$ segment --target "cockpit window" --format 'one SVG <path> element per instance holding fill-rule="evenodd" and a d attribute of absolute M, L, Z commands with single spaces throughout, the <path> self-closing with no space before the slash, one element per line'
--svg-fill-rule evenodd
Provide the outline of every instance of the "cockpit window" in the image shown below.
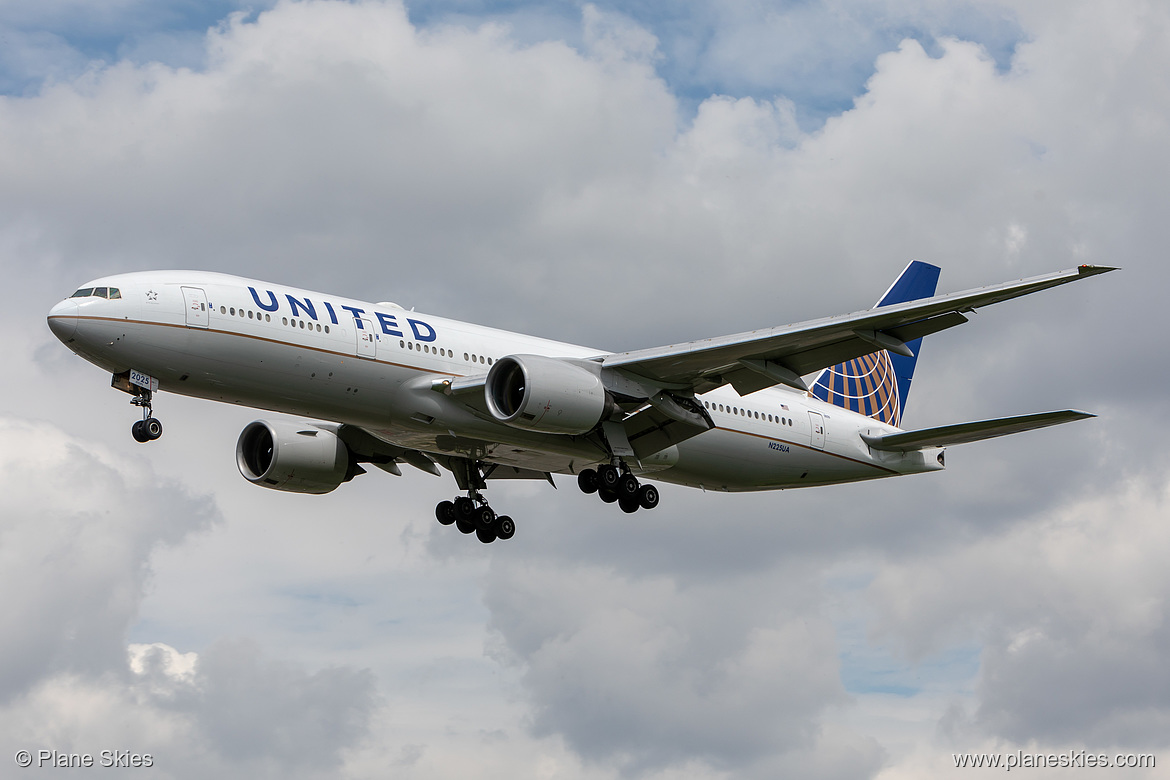
<path fill-rule="evenodd" d="M 122 299 L 119 288 L 107 287 L 95 287 L 93 288 L 81 288 L 74 293 L 70 298 L 89 297 L 95 297 L 113 299 Z"/>

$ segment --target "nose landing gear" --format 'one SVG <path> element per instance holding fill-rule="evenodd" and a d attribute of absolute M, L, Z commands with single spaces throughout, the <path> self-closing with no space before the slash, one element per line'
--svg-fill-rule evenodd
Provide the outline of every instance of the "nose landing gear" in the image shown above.
<path fill-rule="evenodd" d="M 161 422 L 152 416 L 152 392 L 148 389 L 138 388 L 139 392 L 131 399 L 131 403 L 136 406 L 143 407 L 143 419 L 134 423 L 131 430 L 132 436 L 136 442 L 143 443 L 156 440 L 161 437 L 163 430 Z"/>
<path fill-rule="evenodd" d="M 113 374 L 111 380 L 111 386 L 132 396 L 130 401 L 132 405 L 142 408 L 142 419 L 134 423 L 131 429 L 132 436 L 139 444 L 156 440 L 161 437 L 163 430 L 161 422 L 152 416 L 152 395 L 159 387 L 158 380 L 142 372 L 130 370 L 121 373 Z"/>

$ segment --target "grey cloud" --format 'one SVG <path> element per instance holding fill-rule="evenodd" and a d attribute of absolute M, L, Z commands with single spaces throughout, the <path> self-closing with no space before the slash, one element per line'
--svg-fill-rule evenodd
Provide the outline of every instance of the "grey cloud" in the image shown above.
<path fill-rule="evenodd" d="M 627 579 L 601 569 L 517 566 L 495 571 L 486 596 L 504 656 L 524 665 L 523 686 L 533 702 L 533 728 L 537 735 L 561 734 L 587 761 L 616 765 L 633 774 L 697 761 L 720 770 L 748 769 L 766 757 L 811 745 L 818 732 L 818 718 L 826 707 L 845 700 L 837 674 L 836 650 L 830 625 L 805 610 L 792 590 L 785 592 L 784 579 L 754 578 L 716 585 L 686 584 L 666 578 Z M 755 593 L 767 606 L 736 603 L 746 593 Z"/>
<path fill-rule="evenodd" d="M 371 672 L 340 667 L 308 673 L 297 667 L 265 658 L 253 641 L 220 641 L 201 653 L 192 679 L 166 707 L 191 717 L 197 735 L 228 764 L 259 762 L 298 771 L 336 768 L 341 762 L 340 750 L 352 745 L 366 735 L 370 715 L 378 701 Z"/>
<path fill-rule="evenodd" d="M 96 757 L 101 750 L 124 750 L 151 756 L 151 776 L 170 778 L 335 778 L 348 752 L 361 747 L 375 709 L 380 705 L 369 672 L 339 666 L 310 673 L 296 665 L 273 660 L 248 641 L 220 641 L 203 652 L 193 663 L 165 644 L 139 648 L 133 672 L 89 678 L 66 673 L 46 676 L 17 700 L 0 707 L 0 725 L 5 726 L 6 746 L 55 749 L 63 753 L 88 753 Z"/>
<path fill-rule="evenodd" d="M 1164 557 L 1167 539 L 1159 521 L 1165 510 L 1165 476 L 1154 485 L 1141 480 L 1057 510 L 1043 507 L 1003 529 L 938 552 L 883 567 L 870 592 L 882 616 L 878 623 L 885 637 L 904 642 L 907 652 L 921 656 L 974 632 L 984 644 L 979 683 L 979 704 L 969 724 L 973 729 L 1017 742 L 1096 740 L 1101 744 L 1146 748 L 1164 737 L 1159 728 L 1170 714 L 1170 688 L 1162 663 L 1168 644 L 1164 604 L 1170 583 L 1158 561 Z"/>

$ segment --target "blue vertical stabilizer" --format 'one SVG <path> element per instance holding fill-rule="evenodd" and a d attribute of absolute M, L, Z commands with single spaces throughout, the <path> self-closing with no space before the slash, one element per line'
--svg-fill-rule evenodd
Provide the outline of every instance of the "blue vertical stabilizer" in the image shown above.
<path fill-rule="evenodd" d="M 907 343 L 914 356 L 909 357 L 882 350 L 834 366 L 822 371 L 811 387 L 813 395 L 829 403 L 896 426 L 900 424 L 922 340 L 921 338 Z M 874 308 L 931 297 L 935 294 L 940 271 L 939 267 L 913 260 L 878 301 Z"/>

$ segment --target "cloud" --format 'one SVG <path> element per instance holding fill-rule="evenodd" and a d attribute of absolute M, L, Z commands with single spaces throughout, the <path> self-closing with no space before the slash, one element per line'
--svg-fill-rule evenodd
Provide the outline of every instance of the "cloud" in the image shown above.
<path fill-rule="evenodd" d="M 918 657 L 976 631 L 983 645 L 978 708 L 968 717 L 967 727 L 1018 743 L 1085 740 L 1094 744 L 1128 747 L 1150 746 L 1165 738 L 1161 727 L 1170 716 L 1170 684 L 1159 661 L 1167 645 L 1165 603 L 1170 593 L 1170 579 L 1156 562 L 1169 553 L 1170 535 L 1159 521 L 1166 514 L 1167 484 L 1165 478 L 1154 484 L 1137 480 L 1105 495 L 1028 518 L 1003 531 L 883 567 L 870 590 L 879 612 L 878 629 Z"/>
<path fill-rule="evenodd" d="M 22 697 L 0 708 L 0 721 L 11 738 L 27 749 L 89 754 L 101 762 L 103 751 L 127 752 L 148 757 L 151 775 L 171 778 L 232 777 L 274 777 L 319 778 L 335 776 L 347 750 L 360 744 L 377 701 L 370 672 L 336 667 L 309 674 L 292 665 L 267 658 L 250 642 L 225 640 L 200 653 L 182 653 L 164 644 L 130 646 L 130 674 L 87 677 L 64 672 L 40 679 Z"/>
<path fill-rule="evenodd" d="M 836 651 L 831 626 L 806 610 L 793 590 L 768 577 L 710 584 L 663 577 L 628 579 L 606 569 L 516 564 L 498 566 L 489 582 L 486 597 L 503 660 L 523 664 L 523 685 L 533 704 L 533 725 L 536 735 L 560 734 L 588 761 L 617 765 L 633 775 L 694 760 L 728 772 L 749 768 L 768 756 L 810 746 L 818 733 L 817 719 L 827 707 L 844 702 L 835 660 Z M 765 612 L 738 602 L 740 594 L 762 591 L 775 594 Z"/>
<path fill-rule="evenodd" d="M 91 752 L 117 748 L 156 755 L 168 777 L 199 777 L 246 769 L 240 776 L 325 776 L 341 762 L 340 751 L 360 741 L 377 700 L 372 674 L 339 666 L 309 673 L 294 665 L 270 660 L 250 641 L 218 641 L 199 653 L 182 653 L 164 644 L 131 646 L 128 657 L 126 638 L 152 577 L 152 556 L 161 546 L 175 546 L 210 528 L 219 515 L 213 502 L 155 474 L 141 462 L 116 455 L 111 449 L 73 437 L 52 425 L 0 418 L 0 512 L 5 520 L 0 536 L 0 583 L 7 595 L 0 625 L 0 721 L 8 723 L 5 732 L 29 745 L 69 752 Z"/>
<path fill-rule="evenodd" d="M 0 537 L 1 574 L 5 592 L 12 594 L 0 615 L 4 636 L 0 667 L 0 699 L 12 700 L 47 675 L 60 672 L 97 675 L 123 664 L 126 631 L 134 618 L 150 574 L 149 557 L 158 546 L 179 544 L 190 534 L 207 528 L 216 516 L 212 502 L 173 483 L 161 482 L 140 464 L 113 455 L 110 451 L 73 438 L 53 426 L 0 417 L 0 503 L 5 521 Z"/>
<path fill-rule="evenodd" d="M 1156 743 L 1166 706 L 1161 620 L 1166 406 L 1161 364 L 1165 175 L 1167 12 L 1155 4 L 1033 6 L 1019 11 L 1020 41 L 1010 56 L 964 37 L 890 39 L 873 19 L 824 20 L 825 6 L 809 6 L 807 25 L 878 41 L 850 102 L 813 131 L 800 125 L 808 100 L 788 93 L 702 95 L 691 110 L 667 75 L 679 41 L 599 3 L 573 22 L 581 43 L 521 35 L 496 22 L 413 24 L 401 4 L 313 1 L 230 19 L 207 35 L 201 68 L 135 60 L 106 64 L 0 105 L 0 247 L 14 296 L 3 309 L 6 400 L 110 446 L 13 417 L 4 429 L 6 591 L 29 594 L 10 605 L 0 682 L 7 722 L 40 740 L 62 728 L 81 746 L 113 738 L 118 714 L 187 775 L 381 773 L 396 761 L 422 777 L 541 765 L 571 776 L 862 776 L 908 769 L 945 740 Z M 866 308 L 913 256 L 944 265 L 944 291 L 1090 262 L 1123 263 L 1125 271 L 987 310 L 966 326 L 927 340 L 907 418 L 915 427 L 1072 405 L 1102 414 L 1099 420 L 952 450 L 943 475 L 751 497 L 666 490 L 659 509 L 628 518 L 563 485 L 492 485 L 492 503 L 518 519 L 517 539 L 487 548 L 434 525 L 429 507 L 454 489 L 428 477 L 370 475 L 319 501 L 256 491 L 233 474 L 229 451 L 242 412 L 164 396 L 168 435 L 151 453 L 153 469 L 119 454 L 131 445 L 100 373 L 71 359 L 43 328 L 44 310 L 87 278 L 129 268 L 190 266 L 242 273 L 604 347 L 643 347 Z M 722 71 L 800 79 L 786 51 L 741 64 L 734 54 L 767 48 L 773 27 L 714 31 Z M 891 676 L 910 680 L 929 667 L 935 687 L 909 686 L 900 710 L 864 685 L 866 655 L 893 656 Z M 216 512 L 182 485 L 210 490 L 227 521 L 204 535 Z M 158 583 L 146 622 L 134 622 L 151 570 Z M 901 732 L 881 723 L 889 711 L 914 712 Z M 162 645 L 125 657 L 129 627 L 138 642 Z M 844 632 L 835 608 L 872 629 Z M 980 661 L 947 664 L 958 646 Z"/>

